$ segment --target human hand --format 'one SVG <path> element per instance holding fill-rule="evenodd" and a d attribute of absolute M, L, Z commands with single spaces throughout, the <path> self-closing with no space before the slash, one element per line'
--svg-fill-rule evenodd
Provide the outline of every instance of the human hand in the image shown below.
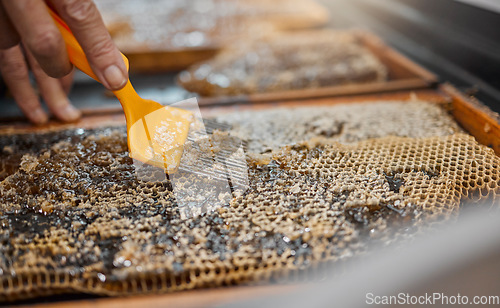
<path fill-rule="evenodd" d="M 36 80 L 41 95 L 51 112 L 62 121 L 74 121 L 80 117 L 80 112 L 70 104 L 67 95 L 71 86 L 73 69 L 68 57 L 63 39 L 47 10 L 47 3 L 53 8 L 69 26 L 85 53 L 94 72 L 105 87 L 111 90 L 119 90 L 125 85 L 128 78 L 128 73 L 120 53 L 112 41 L 110 36 L 95 5 L 92 0 L 0 0 L 0 28 L 3 32 L 0 36 L 0 71 L 6 84 L 25 115 L 35 124 L 43 124 L 48 120 L 48 116 L 41 107 L 39 98 L 32 86 L 29 79 L 29 69 L 31 69 Z"/>

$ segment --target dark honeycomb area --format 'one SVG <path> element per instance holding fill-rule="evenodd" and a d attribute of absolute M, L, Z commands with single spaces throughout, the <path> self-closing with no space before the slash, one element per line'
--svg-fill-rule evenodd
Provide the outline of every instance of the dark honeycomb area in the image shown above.
<path fill-rule="evenodd" d="M 314 268 L 326 261 L 333 262 L 364 253 L 373 245 L 384 245 L 412 235 L 432 222 L 455 217 L 463 200 L 494 202 L 498 197 L 500 181 L 499 159 L 492 150 L 478 144 L 472 137 L 462 134 L 422 138 L 389 137 L 372 139 L 348 145 L 322 139 L 284 147 L 273 153 L 270 160 L 258 162 L 249 159 L 249 187 L 245 192 L 235 191 L 229 204 L 195 217 L 182 220 L 170 182 L 148 182 L 136 179 L 133 161 L 128 157 L 125 128 L 117 127 L 91 130 L 70 130 L 50 133 L 1 136 L 0 227 L 0 301 L 63 293 L 87 293 L 105 295 L 124 295 L 162 292 L 283 279 L 298 271 Z"/>

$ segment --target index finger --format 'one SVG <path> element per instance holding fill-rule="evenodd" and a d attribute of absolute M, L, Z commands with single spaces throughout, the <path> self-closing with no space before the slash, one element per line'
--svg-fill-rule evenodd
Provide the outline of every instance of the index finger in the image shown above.
<path fill-rule="evenodd" d="M 111 90 L 116 90 L 120 89 L 126 84 L 128 77 L 128 72 L 120 53 L 112 40 L 110 35 L 106 28 L 99 12 L 92 0 L 49 0 L 57 12 L 68 25 L 84 51 L 91 66 L 94 72 L 104 86 Z"/>

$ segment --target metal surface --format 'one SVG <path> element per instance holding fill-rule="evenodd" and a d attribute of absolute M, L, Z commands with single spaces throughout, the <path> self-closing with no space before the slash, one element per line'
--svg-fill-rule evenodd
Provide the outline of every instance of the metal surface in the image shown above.
<path fill-rule="evenodd" d="M 461 90 L 474 94 L 494 111 L 500 112 L 500 33 L 498 29 L 500 25 L 500 14 L 451 0 L 392 0 L 382 1 L 360 0 L 321 0 L 324 4 L 328 6 L 332 12 L 337 12 L 332 19 L 332 27 L 359 27 L 369 29 L 381 37 L 384 41 L 410 58 L 435 73 L 439 75 L 441 81 L 450 81 Z"/>

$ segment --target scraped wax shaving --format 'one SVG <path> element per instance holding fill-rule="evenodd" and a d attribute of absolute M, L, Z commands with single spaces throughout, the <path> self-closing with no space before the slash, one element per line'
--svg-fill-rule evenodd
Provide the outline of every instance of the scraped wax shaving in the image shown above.
<path fill-rule="evenodd" d="M 153 140 L 159 147 L 158 152 L 156 156 L 152 156 L 151 159 L 162 160 L 170 163 L 165 164 L 166 172 L 169 173 L 173 172 L 177 169 L 178 165 L 171 162 L 175 162 L 175 157 L 178 157 L 181 153 L 183 145 L 177 141 L 178 136 L 181 132 L 182 122 L 178 122 L 177 129 L 169 129 L 168 123 L 166 121 L 162 121 L 156 128 L 154 135 Z M 153 148 L 149 147 L 148 150 L 148 155 L 149 153 L 153 154 Z M 167 159 L 166 155 L 170 155 Z"/>
<path fill-rule="evenodd" d="M 309 270 L 322 269 L 326 262 L 335 262 L 368 252 L 370 247 L 407 239 L 437 221 L 453 219 L 466 204 L 480 202 L 490 206 L 497 204 L 500 191 L 500 159 L 493 151 L 463 132 L 438 105 L 405 101 L 328 106 L 318 114 L 310 108 L 280 109 L 280 117 L 270 111 L 231 114 L 235 118 L 241 116 L 241 124 L 228 132 L 251 137 L 248 156 L 248 188 L 244 193 L 214 194 L 204 206 L 210 209 L 214 200 L 229 198 L 228 205 L 203 213 L 192 217 L 184 216 L 169 181 L 137 180 L 132 160 L 127 154 L 126 128 L 106 128 L 85 132 L 73 130 L 54 133 L 0 136 L 0 241 L 0 300 L 5 301 L 65 292 L 110 295 L 144 294 L 305 277 Z M 252 121 L 271 121 L 275 127 L 269 134 L 263 132 L 260 139 L 248 130 Z M 300 124 L 314 118 L 314 124 L 302 130 L 294 128 L 291 135 L 277 130 L 291 119 Z M 347 108 L 379 110 L 380 114 L 348 116 Z M 205 185 L 192 179 L 193 174 L 185 174 L 184 184 Z M 187 195 L 192 186 L 175 185 Z M 289 144 L 273 143 L 273 138 Z M 339 122 L 344 129 L 335 130 Z M 407 107 L 414 113 L 406 114 Z M 328 121 L 333 114 L 335 122 Z"/>
<path fill-rule="evenodd" d="M 172 173 L 176 171 L 179 165 L 179 161 L 183 151 L 185 140 L 182 136 L 187 134 L 186 130 L 192 131 L 204 129 L 200 125 L 201 119 L 198 119 L 191 114 L 184 112 L 178 112 L 175 109 L 171 111 L 172 118 L 167 118 L 161 121 L 154 129 L 152 136 L 153 146 L 149 146 L 145 151 L 146 158 L 150 160 L 161 161 L 165 163 L 164 165 L 167 173 Z M 183 120 L 177 121 L 174 119 L 179 117 Z M 187 122 L 190 123 L 189 127 L 185 127 Z"/>

